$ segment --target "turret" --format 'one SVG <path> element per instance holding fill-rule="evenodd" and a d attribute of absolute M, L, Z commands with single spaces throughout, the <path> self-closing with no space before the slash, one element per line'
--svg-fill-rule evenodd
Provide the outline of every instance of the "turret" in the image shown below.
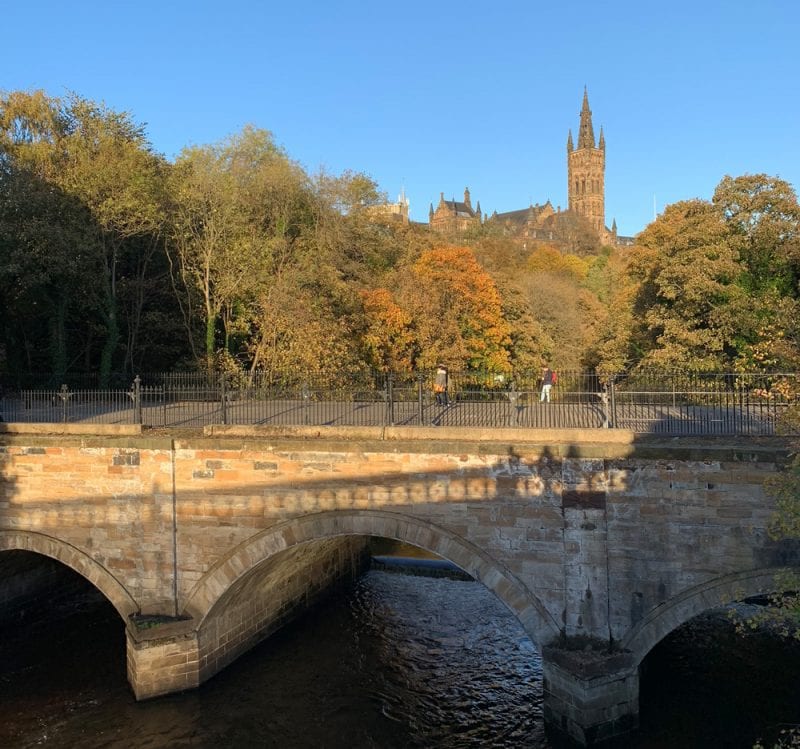
<path fill-rule="evenodd" d="M 472 206 L 471 205 L 471 198 L 469 189 L 465 187 L 464 194 L 464 204 L 471 210 Z"/>
<path fill-rule="evenodd" d="M 573 151 L 574 150 L 573 139 L 571 131 L 571 127 L 568 134 L 567 147 L 567 152 L 569 153 Z"/>
<path fill-rule="evenodd" d="M 599 149 L 604 151 L 605 149 L 605 140 L 603 131 L 603 127 L 601 125 L 599 141 L 599 146 L 598 144 Z"/>

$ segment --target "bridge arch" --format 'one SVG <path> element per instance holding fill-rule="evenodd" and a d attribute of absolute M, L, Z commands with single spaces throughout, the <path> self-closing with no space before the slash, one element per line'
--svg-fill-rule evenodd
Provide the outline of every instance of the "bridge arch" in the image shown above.
<path fill-rule="evenodd" d="M 674 630 L 697 615 L 723 604 L 766 593 L 774 589 L 774 577 L 779 568 L 769 568 L 725 575 L 693 587 L 665 602 L 653 610 L 631 629 L 620 644 L 621 648 L 632 652 L 637 665 L 643 660 L 653 647 Z"/>
<path fill-rule="evenodd" d="M 558 625 L 544 606 L 510 571 L 472 543 L 435 524 L 398 513 L 368 510 L 318 512 L 290 520 L 262 532 L 232 550 L 230 554 L 217 562 L 189 593 L 182 612 L 192 618 L 200 629 L 216 604 L 229 589 L 257 566 L 276 554 L 301 544 L 341 536 L 373 536 L 394 539 L 426 549 L 452 562 L 486 586 L 518 619 L 526 632 L 538 648 L 554 640 L 560 633 Z"/>
<path fill-rule="evenodd" d="M 85 553 L 70 544 L 45 534 L 29 531 L 0 530 L 0 552 L 5 551 L 18 550 L 34 552 L 58 561 L 79 574 L 95 586 L 109 601 L 125 621 L 140 609 L 135 600 L 121 583 L 100 564 Z"/>

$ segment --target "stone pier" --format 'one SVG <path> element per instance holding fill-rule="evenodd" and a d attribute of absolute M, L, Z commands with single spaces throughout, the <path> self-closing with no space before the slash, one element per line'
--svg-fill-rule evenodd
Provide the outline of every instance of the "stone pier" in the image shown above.
<path fill-rule="evenodd" d="M 549 730 L 581 746 L 591 746 L 628 733 L 638 727 L 639 708 L 638 704 L 639 684 L 638 667 L 631 653 L 602 653 L 588 645 L 583 649 L 574 650 L 550 646 L 543 649 L 543 672 L 544 712 L 546 724 Z"/>

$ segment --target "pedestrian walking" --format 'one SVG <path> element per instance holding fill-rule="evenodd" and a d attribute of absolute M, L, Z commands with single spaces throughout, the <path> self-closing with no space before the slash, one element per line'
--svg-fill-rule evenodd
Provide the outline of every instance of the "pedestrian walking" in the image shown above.
<path fill-rule="evenodd" d="M 438 364 L 433 387 L 436 404 L 446 406 L 448 405 L 448 397 L 447 393 L 448 385 L 448 371 L 444 364 Z"/>
<path fill-rule="evenodd" d="M 551 387 L 555 384 L 557 377 L 554 371 L 550 368 L 548 364 L 545 364 L 542 371 L 542 376 L 541 380 L 542 384 L 540 396 L 540 402 L 550 402 L 551 392 Z"/>

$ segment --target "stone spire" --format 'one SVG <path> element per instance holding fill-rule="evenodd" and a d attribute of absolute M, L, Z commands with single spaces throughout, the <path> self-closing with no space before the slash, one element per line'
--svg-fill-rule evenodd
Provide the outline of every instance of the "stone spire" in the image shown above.
<path fill-rule="evenodd" d="M 567 147 L 567 149 L 568 153 L 572 152 L 574 149 L 573 139 L 571 131 L 571 127 L 568 134 Z"/>
<path fill-rule="evenodd" d="M 593 129 L 591 111 L 589 107 L 587 87 L 585 87 L 582 107 L 580 117 L 580 127 L 578 141 L 578 149 L 590 148 L 595 149 L 595 141 Z"/>
<path fill-rule="evenodd" d="M 587 219 L 600 237 L 604 235 L 605 229 L 604 183 L 605 161 L 605 138 L 601 127 L 599 147 L 596 146 L 592 122 L 592 113 L 589 106 L 587 90 L 585 86 L 576 149 L 570 150 L 571 139 L 568 139 L 567 168 L 568 196 L 568 210 Z"/>

